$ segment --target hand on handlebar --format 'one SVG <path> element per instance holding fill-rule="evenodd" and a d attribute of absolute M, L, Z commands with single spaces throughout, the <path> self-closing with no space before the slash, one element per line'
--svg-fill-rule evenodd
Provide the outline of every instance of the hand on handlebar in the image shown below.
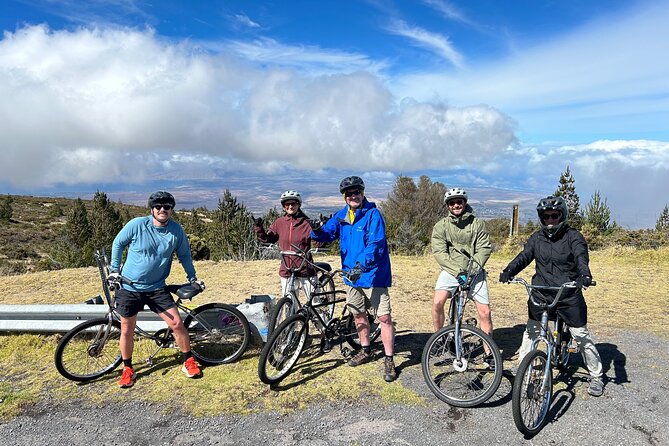
<path fill-rule="evenodd" d="M 468 277 L 466 272 L 462 271 L 456 276 L 456 278 L 460 286 L 464 286 L 467 282 Z"/>
<path fill-rule="evenodd" d="M 576 279 L 576 283 L 579 287 L 584 288 L 591 286 L 593 282 L 591 277 L 589 276 L 583 275 Z"/>
<path fill-rule="evenodd" d="M 502 283 L 509 283 L 513 278 L 509 271 L 505 270 L 503 270 L 500 274 L 499 278 L 499 282 Z"/>
<path fill-rule="evenodd" d="M 190 280 L 190 284 L 195 287 L 199 289 L 201 290 L 199 291 L 204 291 L 205 289 L 205 285 L 204 281 L 200 280 L 196 279 L 198 278 L 193 278 Z"/>
<path fill-rule="evenodd" d="M 120 289 L 121 285 L 121 277 L 119 272 L 115 271 L 109 273 L 106 280 L 110 290 L 113 291 Z"/>
<path fill-rule="evenodd" d="M 263 219 L 261 217 L 255 218 L 254 218 L 252 214 L 251 217 L 250 217 L 254 226 L 261 228 L 262 228 L 263 223 Z"/>
<path fill-rule="evenodd" d="M 360 263 L 356 263 L 356 265 L 349 271 L 347 275 L 348 279 L 351 283 L 355 283 L 360 277 L 363 271 L 362 272 L 362 267 Z"/>

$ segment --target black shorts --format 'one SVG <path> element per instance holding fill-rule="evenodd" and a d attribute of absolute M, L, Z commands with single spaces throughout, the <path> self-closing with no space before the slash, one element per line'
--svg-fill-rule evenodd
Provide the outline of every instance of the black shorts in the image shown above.
<path fill-rule="evenodd" d="M 584 297 L 580 291 L 573 295 L 565 298 L 559 302 L 557 306 L 550 311 L 549 316 L 549 320 L 555 320 L 557 313 L 560 317 L 568 326 L 576 328 L 587 325 L 587 306 Z M 528 299 L 528 318 L 537 321 L 541 321 L 542 311 L 539 307 L 534 305 Z"/>
<path fill-rule="evenodd" d="M 129 291 L 122 288 L 117 290 L 115 295 L 116 301 L 116 309 L 121 316 L 128 318 L 136 315 L 147 305 L 152 312 L 161 313 L 177 306 L 171 294 L 163 288 L 157 290 L 146 292 L 139 292 Z"/>

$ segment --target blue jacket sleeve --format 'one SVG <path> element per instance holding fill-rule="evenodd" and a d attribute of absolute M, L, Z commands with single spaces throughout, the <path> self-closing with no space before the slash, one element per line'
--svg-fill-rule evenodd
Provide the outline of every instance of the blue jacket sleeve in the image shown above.
<path fill-rule="evenodd" d="M 136 226 L 136 221 L 133 219 L 125 225 L 115 238 L 112 244 L 112 249 L 110 265 L 110 269 L 118 271 L 120 268 L 123 252 L 130 243 L 134 235 Z"/>
<path fill-rule="evenodd" d="M 376 209 L 370 210 L 370 221 L 367 233 L 367 242 L 364 250 L 356 261 L 362 264 L 364 270 L 376 266 L 387 250 L 387 244 L 385 227 L 385 223 L 381 213 Z"/>
<path fill-rule="evenodd" d="M 188 239 L 185 233 L 182 228 L 179 243 L 176 250 L 177 257 L 182 265 L 186 273 L 188 281 L 189 280 L 196 278 L 196 272 L 193 264 L 191 252 Z"/>
<path fill-rule="evenodd" d="M 339 238 L 339 211 L 331 218 L 317 231 L 311 231 L 310 236 L 311 239 L 316 242 L 327 243 L 331 242 Z"/>

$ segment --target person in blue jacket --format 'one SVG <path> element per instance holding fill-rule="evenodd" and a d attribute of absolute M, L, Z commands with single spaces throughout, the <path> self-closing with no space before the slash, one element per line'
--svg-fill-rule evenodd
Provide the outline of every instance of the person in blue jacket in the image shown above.
<path fill-rule="evenodd" d="M 161 317 L 173 331 L 176 342 L 184 358 L 182 370 L 187 377 L 192 378 L 202 375 L 200 369 L 191 352 L 188 332 L 183 323 L 173 298 L 171 294 L 165 290 L 166 280 L 170 273 L 174 252 L 176 254 L 192 284 L 204 290 L 204 283 L 197 280 L 188 240 L 182 227 L 171 218 L 174 212 L 175 200 L 170 192 L 158 191 L 149 196 L 148 205 L 152 215 L 131 219 L 114 238 L 108 280 L 112 288 L 117 288 L 115 296 L 117 309 L 121 320 L 121 330 L 119 342 L 124 367 L 118 385 L 123 388 L 131 387 L 135 383 L 136 375 L 132 367 L 132 356 L 134 345 L 133 335 L 137 320 L 137 314 L 146 305 Z M 121 275 L 132 283 L 120 282 L 122 255 L 127 246 L 127 255 Z"/>
<path fill-rule="evenodd" d="M 392 283 L 391 276 L 391 266 L 385 230 L 384 218 L 374 203 L 368 201 L 364 194 L 365 184 L 359 176 L 350 176 L 343 179 L 340 184 L 340 190 L 347 205 L 320 227 L 316 227 L 311 234 L 312 240 L 327 243 L 339 238 L 342 269 L 349 272 L 344 279 L 347 290 L 347 304 L 354 315 L 358 334 L 362 348 L 349 361 L 349 365 L 354 367 L 369 361 L 372 357 L 369 337 L 370 327 L 365 311 L 369 307 L 375 312 L 381 327 L 381 337 L 385 353 L 384 366 L 384 379 L 389 383 L 397 377 L 393 358 L 395 331 L 391 315 L 390 297 L 388 290 Z"/>

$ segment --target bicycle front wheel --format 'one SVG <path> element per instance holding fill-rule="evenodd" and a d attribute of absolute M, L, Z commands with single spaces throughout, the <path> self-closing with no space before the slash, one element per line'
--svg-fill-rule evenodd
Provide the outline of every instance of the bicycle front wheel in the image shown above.
<path fill-rule="evenodd" d="M 110 321 L 106 318 L 96 318 L 82 323 L 78 325 L 64 335 L 59 342 L 56 348 L 54 361 L 57 369 L 62 376 L 72 381 L 83 382 L 95 379 L 117 368 L 122 361 L 119 344 L 120 334 L 120 322 L 116 320 Z"/>
<path fill-rule="evenodd" d="M 346 333 L 345 338 L 348 344 L 356 350 L 361 348 L 360 340 L 357 331 L 355 323 L 355 319 L 350 311 L 346 317 Z M 369 330 L 370 346 L 380 336 L 381 328 L 380 324 L 376 322 L 374 315 L 367 310 L 367 315 L 369 326 Z"/>
<path fill-rule="evenodd" d="M 297 309 L 294 306 L 294 301 L 298 301 L 295 297 L 288 293 L 285 297 L 279 299 L 276 303 L 270 314 L 268 325 L 268 334 L 270 334 L 285 320 L 290 316 L 294 314 Z"/>
<path fill-rule="evenodd" d="M 497 346 L 491 337 L 476 327 L 463 325 L 460 329 L 460 360 L 456 354 L 456 333 L 455 326 L 451 325 L 443 328 L 431 336 L 424 348 L 421 361 L 423 376 L 428 387 L 436 397 L 452 406 L 467 408 L 481 404 L 489 399 L 497 390 L 500 384 L 503 370 L 502 359 Z M 493 364 L 487 358 L 488 352 L 492 354 Z"/>
<path fill-rule="evenodd" d="M 548 360 L 545 352 L 538 350 L 534 350 L 527 355 L 520 364 L 514 381 L 512 393 L 512 407 L 514 423 L 519 431 L 526 436 L 530 437 L 536 435 L 542 428 L 546 420 L 552 396 L 552 369 L 545 366 Z"/>
<path fill-rule="evenodd" d="M 243 354 L 247 347 L 251 336 L 249 323 L 245 316 L 236 308 L 227 304 L 215 303 L 209 303 L 196 308 L 185 318 L 184 323 L 189 333 L 191 349 L 194 356 L 204 364 L 214 365 L 228 363 L 235 361 Z"/>
<path fill-rule="evenodd" d="M 286 377 L 290 372 L 299 358 L 305 346 L 308 334 L 308 320 L 306 316 L 302 314 L 295 314 L 284 321 L 270 336 L 267 342 L 261 352 L 258 365 L 258 374 L 261 381 L 267 384 L 276 384 Z"/>

